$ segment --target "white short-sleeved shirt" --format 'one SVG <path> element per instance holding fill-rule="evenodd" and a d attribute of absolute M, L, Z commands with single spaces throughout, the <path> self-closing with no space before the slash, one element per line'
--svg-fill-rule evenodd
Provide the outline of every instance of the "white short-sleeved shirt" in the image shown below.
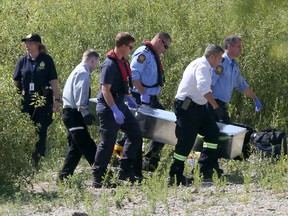
<path fill-rule="evenodd" d="M 187 97 L 189 97 L 194 102 L 200 105 L 203 105 L 207 103 L 207 99 L 203 96 L 211 91 L 211 69 L 212 69 L 208 61 L 205 56 L 203 56 L 193 61 L 188 65 L 183 74 L 183 76 L 178 88 L 177 93 L 175 97 L 176 99 L 183 100 Z"/>

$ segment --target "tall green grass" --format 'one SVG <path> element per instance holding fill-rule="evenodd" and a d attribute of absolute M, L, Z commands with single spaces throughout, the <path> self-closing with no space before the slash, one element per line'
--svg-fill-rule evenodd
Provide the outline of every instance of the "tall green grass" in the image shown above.
<path fill-rule="evenodd" d="M 40 34 L 55 62 L 59 77 L 59 85 L 62 90 L 69 74 L 80 61 L 83 52 L 89 47 L 95 48 L 101 55 L 101 62 L 105 59 L 106 52 L 113 47 L 115 35 L 121 31 L 128 31 L 136 37 L 136 47 L 144 39 L 151 39 L 158 31 L 166 31 L 171 34 L 173 42 L 167 53 L 162 57 L 167 80 L 160 99 L 168 110 L 172 110 L 173 100 L 184 69 L 194 59 L 202 55 L 207 43 L 223 44 L 223 36 L 230 34 L 240 34 L 243 38 L 244 50 L 238 60 L 243 74 L 251 87 L 259 97 L 264 108 L 261 112 L 255 114 L 253 101 L 236 92 L 229 108 L 235 122 L 247 124 L 260 130 L 269 127 L 273 127 L 287 131 L 287 59 L 288 55 L 287 30 L 287 16 L 288 2 L 278 0 L 273 1 L 263 0 L 256 1 L 226 0 L 221 1 L 187 0 L 170 0 L 146 1 L 130 0 L 123 1 L 105 0 L 92 1 L 84 0 L 38 1 L 1 0 L 0 5 L 0 99 L 1 110 L 0 133 L 0 173 L 1 178 L 0 215 L 22 215 L 25 208 L 49 214 L 53 209 L 72 206 L 91 215 L 108 215 L 125 209 L 128 205 L 132 215 L 149 215 L 159 212 L 159 204 L 163 214 L 173 214 L 173 198 L 181 201 L 187 214 L 191 211 L 191 205 L 202 193 L 206 196 L 228 197 L 233 202 L 239 202 L 228 191 L 229 185 L 240 185 L 244 187 L 244 191 L 235 191 L 238 196 L 240 192 L 242 202 L 249 200 L 249 194 L 257 189 L 273 193 L 287 192 L 287 158 L 283 157 L 277 161 L 260 158 L 256 156 L 247 161 L 224 161 L 223 166 L 227 176 L 221 180 L 214 179 L 214 186 L 204 190 L 201 178 L 196 178 L 192 188 L 168 187 L 166 180 L 171 159 L 168 155 L 170 145 L 163 154 L 160 168 L 153 174 L 144 173 L 148 177 L 141 187 L 122 186 L 115 189 L 105 189 L 98 191 L 91 188 L 91 173 L 86 161 L 82 161 L 75 174 L 68 185 L 55 186 L 55 178 L 62 165 L 67 147 L 66 131 L 59 114 L 55 114 L 53 124 L 49 127 L 47 156 L 42 160 L 37 170 L 32 169 L 29 159 L 35 140 L 34 128 L 31 122 L 19 113 L 20 97 L 16 95 L 11 79 L 17 60 L 26 52 L 20 40 L 32 31 Z M 95 97 L 99 87 L 99 67 L 92 75 L 92 96 Z M 90 131 L 95 141 L 99 143 L 99 135 L 97 127 L 91 127 Z M 191 174 L 188 165 L 186 174 Z M 209 208 L 204 203 L 200 208 Z"/>

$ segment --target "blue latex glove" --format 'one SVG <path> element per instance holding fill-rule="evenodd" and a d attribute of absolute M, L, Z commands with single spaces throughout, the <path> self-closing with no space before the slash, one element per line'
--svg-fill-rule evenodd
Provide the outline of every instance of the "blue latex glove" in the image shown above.
<path fill-rule="evenodd" d="M 110 107 L 113 113 L 114 118 L 117 124 L 123 124 L 124 122 L 125 117 L 124 117 L 123 113 L 119 110 L 116 104 L 115 104 L 111 106 Z"/>
<path fill-rule="evenodd" d="M 148 94 L 141 94 L 140 98 L 142 103 L 145 104 L 150 104 L 150 98 Z"/>
<path fill-rule="evenodd" d="M 132 99 L 134 98 L 128 95 L 125 95 L 125 99 L 126 99 L 128 103 L 128 107 L 132 109 L 137 109 L 138 107 L 138 106 L 134 99 Z"/>
<path fill-rule="evenodd" d="M 255 104 L 255 111 L 258 112 L 263 108 L 261 103 L 259 99 L 257 98 L 253 99 L 253 100 Z"/>

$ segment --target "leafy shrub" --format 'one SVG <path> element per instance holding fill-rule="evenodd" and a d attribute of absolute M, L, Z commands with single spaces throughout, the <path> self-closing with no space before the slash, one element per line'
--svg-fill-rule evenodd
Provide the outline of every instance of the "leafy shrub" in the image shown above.
<path fill-rule="evenodd" d="M 30 158 L 36 142 L 36 137 L 35 128 L 29 116 L 20 112 L 20 106 L 21 96 L 16 93 L 16 88 L 12 85 L 12 81 L 5 68 L 0 68 L 1 77 L 0 78 L 0 117 L 0 184 L 8 184 L 19 183 L 32 174 L 32 168 Z"/>

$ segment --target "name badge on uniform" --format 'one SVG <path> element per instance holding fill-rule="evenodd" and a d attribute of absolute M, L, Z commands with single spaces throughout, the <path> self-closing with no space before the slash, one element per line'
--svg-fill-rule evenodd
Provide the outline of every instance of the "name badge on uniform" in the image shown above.
<path fill-rule="evenodd" d="M 29 83 L 29 91 L 34 91 L 35 87 L 34 89 L 34 83 Z"/>

